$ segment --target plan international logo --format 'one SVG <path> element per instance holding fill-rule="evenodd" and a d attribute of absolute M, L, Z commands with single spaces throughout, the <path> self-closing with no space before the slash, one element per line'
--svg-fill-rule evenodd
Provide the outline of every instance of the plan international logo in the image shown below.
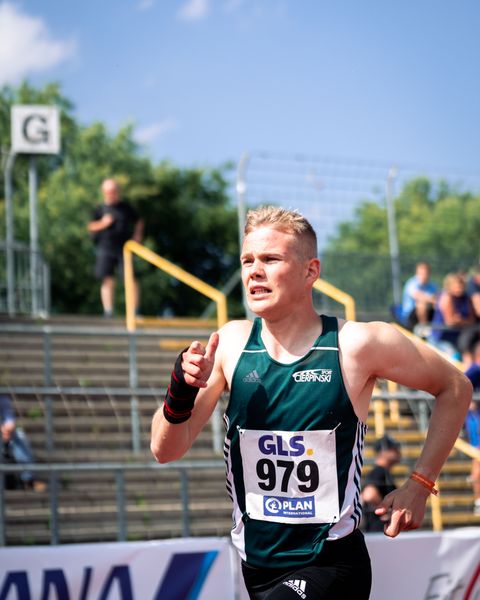
<path fill-rule="evenodd" d="M 304 518 L 315 517 L 315 507 L 314 496 L 308 496 L 300 498 L 294 498 L 271 496 L 264 496 L 264 516 L 277 516 L 293 518 L 306 517 Z"/>
<path fill-rule="evenodd" d="M 332 371 L 331 369 L 310 369 L 312 370 L 299 371 L 292 374 L 292 376 L 296 382 L 310 382 L 331 383 Z"/>

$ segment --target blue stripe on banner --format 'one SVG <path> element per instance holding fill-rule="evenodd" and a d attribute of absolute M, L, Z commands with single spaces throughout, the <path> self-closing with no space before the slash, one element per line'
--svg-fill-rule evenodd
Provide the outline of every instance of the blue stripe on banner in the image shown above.
<path fill-rule="evenodd" d="M 179 553 L 172 556 L 164 576 L 155 595 L 154 600 L 197 600 L 212 565 L 218 554 L 217 550 L 212 551 L 193 553 Z"/>
<path fill-rule="evenodd" d="M 210 569 L 219 551 L 212 551 L 205 554 L 201 567 L 193 587 L 189 595 L 187 600 L 197 600 L 199 596 Z"/>

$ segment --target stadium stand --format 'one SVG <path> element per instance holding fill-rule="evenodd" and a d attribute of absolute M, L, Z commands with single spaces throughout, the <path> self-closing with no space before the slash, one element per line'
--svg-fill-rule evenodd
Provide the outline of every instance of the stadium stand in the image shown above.
<path fill-rule="evenodd" d="M 138 385 L 145 393 L 137 396 L 140 437 L 138 450 L 132 449 L 131 406 L 128 339 L 113 333 L 124 325 L 121 321 L 106 322 L 97 318 L 64 317 L 51 319 L 48 325 L 63 332 L 50 335 L 51 373 L 45 370 L 45 340 L 40 328 L 21 333 L 9 331 L 6 322 L 0 323 L 0 388 L 11 393 L 19 422 L 27 431 L 39 463 L 64 465 L 66 470 L 58 475 L 57 483 L 46 472 L 47 490 L 39 493 L 20 489 L 4 491 L 6 545 L 51 543 L 52 501 L 58 506 L 58 543 L 118 540 L 119 513 L 118 500 L 118 470 L 95 470 L 95 464 L 109 462 L 127 466 L 121 485 L 125 495 L 125 537 L 130 540 L 178 537 L 187 531 L 191 535 L 227 535 L 231 526 L 231 505 L 226 492 L 220 454 L 212 443 L 212 423 L 203 431 L 184 461 L 218 461 L 218 466 L 201 465 L 188 471 L 188 480 L 176 467 L 165 469 L 139 468 L 152 460 L 149 448 L 149 432 L 151 416 L 163 397 L 174 358 L 179 350 L 170 346 L 185 347 L 182 339 L 172 341 L 171 336 L 206 339 L 205 329 L 161 330 L 137 338 L 136 350 Z M 472 512 L 473 497 L 469 481 L 470 459 L 454 450 L 443 470 L 440 480 L 443 527 L 479 524 Z M 400 398 L 396 404 L 399 418 L 394 418 L 385 401 L 386 415 L 382 426 L 402 444 L 403 461 L 393 471 L 398 484 L 404 480 L 418 454 L 424 437 L 412 402 Z M 372 410 L 368 423 L 365 473 L 372 467 L 375 418 Z M 53 406 L 52 439 L 48 440 L 45 426 L 46 402 L 49 397 Z M 185 524 L 181 506 L 188 486 L 189 522 Z M 92 470 L 71 469 L 72 463 L 92 463 Z M 81 328 L 102 330 L 102 335 L 79 335 Z M 432 528 L 431 515 L 428 511 L 423 527 Z M 32 326 L 32 322 L 17 320 L 16 325 Z M 379 395 L 387 389 L 385 382 L 380 382 Z M 57 495 L 52 499 L 52 486 L 57 486 Z M 68 328 L 76 334 L 64 333 Z"/>

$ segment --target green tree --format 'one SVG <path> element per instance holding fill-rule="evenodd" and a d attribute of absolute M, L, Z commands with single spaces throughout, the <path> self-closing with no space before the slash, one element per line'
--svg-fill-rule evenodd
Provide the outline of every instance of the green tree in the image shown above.
<path fill-rule="evenodd" d="M 99 284 L 93 280 L 94 247 L 86 228 L 94 207 L 101 202 L 100 185 L 104 178 L 113 176 L 122 184 L 123 196 L 135 206 L 146 221 L 145 245 L 215 286 L 220 286 L 236 267 L 238 252 L 236 213 L 229 200 L 227 178 L 228 164 L 216 169 L 180 169 L 166 162 L 156 165 L 142 153 L 133 136 L 133 126 L 128 124 L 115 133 L 111 134 L 101 122 L 81 126 L 75 118 L 73 104 L 62 95 L 58 84 L 50 84 L 38 90 L 25 83 L 16 89 L 5 87 L 0 90 L 0 132 L 3 157 L 9 149 L 10 107 L 13 103 L 56 104 L 61 110 L 62 151 L 58 157 L 38 156 L 38 203 L 40 246 L 51 269 L 53 311 L 59 312 L 80 313 L 99 313 Z M 142 292 L 142 311 L 146 314 L 160 314 L 167 308 L 179 315 L 198 314 L 207 303 L 201 297 L 143 263 L 138 263 Z M 15 238 L 20 241 L 28 242 L 28 202 L 27 157 L 17 156 L 14 173 Z M 4 203 L 0 196 L 0 218 L 4 220 Z M 121 309 L 121 293 L 116 295 Z"/>
<path fill-rule="evenodd" d="M 480 250 L 480 197 L 460 191 L 444 182 L 434 183 L 425 178 L 417 178 L 406 183 L 394 203 L 401 261 L 402 281 L 411 275 L 416 261 L 427 260 L 431 263 L 433 276 L 439 284 L 447 272 L 459 269 L 467 269 L 478 261 Z M 324 276 L 335 284 L 349 292 L 364 306 L 386 306 L 392 302 L 387 215 L 386 207 L 370 201 L 365 201 L 357 208 L 354 219 L 350 222 L 341 223 L 323 255 L 324 263 Z"/>

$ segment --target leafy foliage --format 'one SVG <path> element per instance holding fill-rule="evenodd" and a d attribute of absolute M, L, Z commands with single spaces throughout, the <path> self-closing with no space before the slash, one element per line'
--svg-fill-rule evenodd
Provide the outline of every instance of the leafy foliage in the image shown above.
<path fill-rule="evenodd" d="M 39 156 L 37 160 L 39 185 L 38 204 L 40 247 L 51 269 L 53 309 L 58 312 L 97 313 L 100 309 L 98 282 L 93 279 L 94 248 L 86 228 L 94 207 L 101 203 L 100 186 L 104 178 L 114 176 L 122 186 L 124 198 L 135 206 L 146 222 L 144 243 L 153 250 L 219 288 L 237 266 L 238 242 L 236 210 L 229 203 L 227 177 L 229 166 L 225 165 L 217 169 L 181 169 L 167 162 L 156 165 L 142 153 L 133 136 L 133 125 L 127 125 L 112 135 L 101 122 L 83 126 L 74 117 L 72 103 L 62 95 L 58 84 L 50 84 L 39 90 L 25 83 L 16 89 L 5 87 L 0 90 L 0 136 L 4 158 L 10 145 L 10 107 L 13 103 L 58 105 L 61 110 L 62 149 L 59 157 Z M 142 311 L 146 314 L 161 314 L 166 308 L 181 315 L 198 313 L 207 304 L 200 296 L 145 264 L 138 264 L 138 271 L 141 279 Z M 15 239 L 28 242 L 28 200 L 27 157 L 17 156 L 14 169 Z M 0 205 L 0 218 L 4 216 L 4 201 Z M 121 311 L 121 294 L 117 293 L 118 307 Z"/>
<path fill-rule="evenodd" d="M 411 276 L 418 259 L 431 262 L 433 278 L 440 284 L 447 273 L 454 270 L 463 269 L 467 270 L 480 259 L 480 196 L 459 191 L 445 182 L 434 183 L 424 178 L 417 178 L 406 183 L 395 201 L 395 210 L 400 253 L 402 282 Z M 353 221 L 341 223 L 336 236 L 332 239 L 323 256 L 323 274 L 328 280 L 351 294 L 364 307 L 388 307 L 392 302 L 388 232 L 386 207 L 366 200 L 358 207 Z"/>

